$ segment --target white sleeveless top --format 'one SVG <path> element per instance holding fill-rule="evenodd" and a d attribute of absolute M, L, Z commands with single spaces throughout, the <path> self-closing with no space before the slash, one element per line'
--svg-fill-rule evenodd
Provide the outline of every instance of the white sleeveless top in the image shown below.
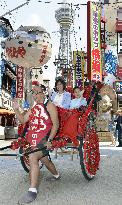
<path fill-rule="evenodd" d="M 57 106 L 62 107 L 63 95 L 65 93 L 58 94 L 60 93 L 57 93 L 53 101 L 53 103 Z"/>

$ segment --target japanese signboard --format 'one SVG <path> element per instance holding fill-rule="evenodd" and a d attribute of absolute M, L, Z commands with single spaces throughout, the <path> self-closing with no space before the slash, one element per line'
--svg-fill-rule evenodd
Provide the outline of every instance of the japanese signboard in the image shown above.
<path fill-rule="evenodd" d="M 92 2 L 88 2 L 88 10 L 87 8 L 88 16 L 88 28 L 89 26 L 87 33 L 88 31 L 87 38 L 87 68 L 89 80 L 98 81 L 102 81 L 102 77 L 101 62 L 101 33 L 100 29 L 101 21 L 101 10 L 100 6 L 99 6 Z"/>
<path fill-rule="evenodd" d="M 19 98 L 23 98 L 23 76 L 24 68 L 21 66 L 17 66 L 17 90 L 16 97 Z"/>
<path fill-rule="evenodd" d="M 82 51 L 73 51 L 73 62 L 75 70 L 74 77 L 75 81 L 75 85 L 77 86 L 81 86 L 84 79 L 84 64 L 85 66 L 84 52 Z"/>

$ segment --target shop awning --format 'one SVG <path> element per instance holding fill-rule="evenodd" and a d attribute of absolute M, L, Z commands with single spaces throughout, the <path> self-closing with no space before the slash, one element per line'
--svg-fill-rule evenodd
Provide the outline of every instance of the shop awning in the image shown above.
<path fill-rule="evenodd" d="M 0 108 L 0 115 L 4 115 L 2 114 L 7 115 L 7 114 L 10 115 L 12 114 L 13 115 L 16 113 L 14 111 L 5 109 L 6 108 Z"/>

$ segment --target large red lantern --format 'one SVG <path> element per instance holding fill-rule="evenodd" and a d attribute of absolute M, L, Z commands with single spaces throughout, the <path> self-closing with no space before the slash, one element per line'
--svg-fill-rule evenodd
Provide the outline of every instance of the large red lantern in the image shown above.
<path fill-rule="evenodd" d="M 44 28 L 35 26 L 21 26 L 8 37 L 5 43 L 5 48 L 6 56 L 7 60 L 19 66 L 21 66 L 25 68 L 29 68 L 38 67 L 42 66 L 48 62 L 51 56 L 52 51 L 52 47 L 50 35 Z"/>

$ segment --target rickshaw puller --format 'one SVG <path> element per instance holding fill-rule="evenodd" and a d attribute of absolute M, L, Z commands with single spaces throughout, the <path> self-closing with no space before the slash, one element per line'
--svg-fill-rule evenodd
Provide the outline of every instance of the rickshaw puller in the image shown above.
<path fill-rule="evenodd" d="M 47 147 L 48 151 L 51 147 L 51 143 L 53 139 L 57 132 L 59 125 L 57 109 L 53 103 L 49 102 L 45 105 L 45 86 L 37 84 L 33 86 L 32 93 L 33 97 L 36 103 L 33 107 L 32 109 L 28 110 L 26 114 L 23 116 L 20 111 L 19 108 L 18 100 L 16 99 L 13 100 L 13 108 L 18 119 L 22 124 L 25 124 L 28 120 L 29 122 L 29 126 L 28 131 L 26 137 L 27 141 L 31 144 L 32 149 L 39 148 L 43 148 L 41 149 L 45 151 L 45 147 Z M 44 153 L 42 151 L 38 151 L 31 154 L 29 155 L 30 173 L 29 171 L 30 181 L 30 187 L 28 191 L 20 198 L 19 203 L 20 204 L 29 203 L 36 199 L 37 195 L 37 192 L 39 177 L 40 170 L 39 165 L 39 159 L 43 163 L 52 174 L 55 179 L 59 179 L 61 177 L 60 176 L 53 163 L 48 158 L 48 156 L 42 157 Z"/>

